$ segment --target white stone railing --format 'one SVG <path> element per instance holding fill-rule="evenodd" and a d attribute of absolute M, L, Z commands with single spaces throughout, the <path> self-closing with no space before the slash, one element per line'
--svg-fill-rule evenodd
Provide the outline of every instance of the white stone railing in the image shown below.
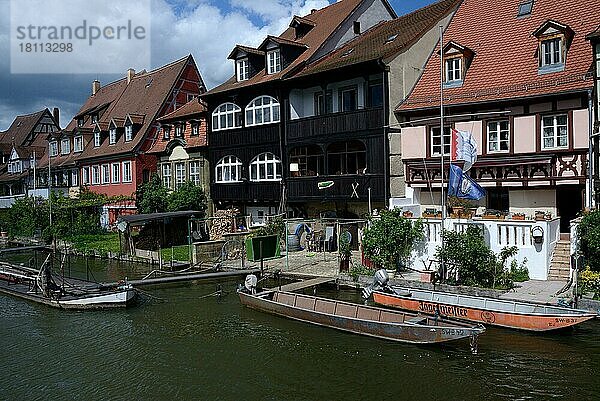
<path fill-rule="evenodd" d="M 497 253 L 506 247 L 515 246 L 519 250 L 514 260 L 520 263 L 527 259 L 526 265 L 529 271 L 530 278 L 543 280 L 547 279 L 551 259 L 554 248 L 560 236 L 560 219 L 547 221 L 494 220 L 482 219 L 455 219 L 447 218 L 444 224 L 446 229 L 463 233 L 471 225 L 476 225 L 482 227 L 485 240 L 490 249 Z M 434 258 L 437 247 L 441 245 L 441 237 L 442 223 L 440 219 L 423 219 L 425 241 L 417 247 L 412 256 L 412 267 L 421 270 L 430 265 L 429 260 Z M 532 235 L 533 227 L 540 227 L 543 232 L 542 243 L 536 243 Z"/>

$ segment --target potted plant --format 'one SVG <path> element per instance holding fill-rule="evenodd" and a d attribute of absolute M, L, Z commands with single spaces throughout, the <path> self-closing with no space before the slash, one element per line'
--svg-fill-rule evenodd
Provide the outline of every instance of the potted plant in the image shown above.
<path fill-rule="evenodd" d="M 535 211 L 535 220 L 537 221 L 541 221 L 545 220 L 545 212 L 543 211 Z"/>
<path fill-rule="evenodd" d="M 408 210 L 407 211 L 403 211 L 402 215 L 404 216 L 402 217 L 408 218 L 412 218 L 413 216 L 413 212 Z"/>
<path fill-rule="evenodd" d="M 484 220 L 485 219 L 492 220 L 503 220 L 505 219 L 505 215 L 501 212 L 497 210 L 491 209 L 486 209 L 486 210 L 483 215 Z"/>
<path fill-rule="evenodd" d="M 339 268 L 340 272 L 348 272 L 349 270 L 350 260 L 352 255 L 350 234 L 346 230 L 340 234 L 339 239 L 339 245 L 338 249 L 340 260 L 339 264 Z"/>
<path fill-rule="evenodd" d="M 425 218 L 434 218 L 438 216 L 438 213 L 441 218 L 441 212 L 439 212 L 435 209 L 431 208 L 424 209 L 426 210 L 422 212 L 422 217 Z"/>
<path fill-rule="evenodd" d="M 523 213 L 513 213 L 511 218 L 513 219 L 511 220 L 525 220 L 525 214 Z"/>
<path fill-rule="evenodd" d="M 264 259 L 279 257 L 281 248 L 280 241 L 282 234 L 285 230 L 285 224 L 282 218 L 278 217 L 270 220 L 266 226 L 262 227 L 248 235 L 245 242 L 247 259 L 251 261 L 259 261 L 261 258 Z"/>

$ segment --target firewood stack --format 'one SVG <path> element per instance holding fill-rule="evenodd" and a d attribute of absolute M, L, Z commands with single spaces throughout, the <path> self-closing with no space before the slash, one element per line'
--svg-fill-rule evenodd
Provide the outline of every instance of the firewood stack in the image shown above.
<path fill-rule="evenodd" d="M 233 208 L 231 209 L 223 210 L 219 210 L 214 213 L 215 218 L 211 220 L 211 223 L 209 231 L 211 241 L 212 240 L 219 240 L 223 239 L 223 234 L 235 232 L 235 218 L 239 213 L 238 209 Z"/>

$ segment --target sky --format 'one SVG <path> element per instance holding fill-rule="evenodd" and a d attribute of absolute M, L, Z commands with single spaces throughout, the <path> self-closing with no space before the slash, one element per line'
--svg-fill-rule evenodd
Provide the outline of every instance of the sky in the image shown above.
<path fill-rule="evenodd" d="M 137 70 L 155 68 L 192 53 L 208 90 L 228 79 L 233 73 L 233 63 L 226 58 L 236 44 L 256 46 L 268 35 L 279 35 L 288 26 L 292 16 L 309 14 L 310 10 L 324 7 L 334 0 L 165 0 L 151 0 L 151 39 L 150 64 L 140 63 L 135 54 L 131 55 L 131 67 Z M 121 74 L 10 74 L 10 0 L 0 0 L 0 131 L 7 129 L 17 115 L 35 112 L 47 108 L 59 107 L 61 112 L 61 127 L 65 126 L 90 95 L 92 80 L 97 79 L 104 84 L 114 81 L 126 75 L 126 70 Z M 389 0 L 397 15 L 402 15 L 429 4 L 435 0 Z M 70 11 L 61 9 L 61 0 L 41 0 L 54 2 L 57 13 Z M 97 62 L 109 63 L 110 59 Z M 79 0 L 92 2 L 102 0 Z"/>

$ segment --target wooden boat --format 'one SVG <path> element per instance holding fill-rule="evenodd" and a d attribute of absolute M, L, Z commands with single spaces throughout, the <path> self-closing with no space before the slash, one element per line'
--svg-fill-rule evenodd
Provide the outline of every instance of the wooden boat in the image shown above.
<path fill-rule="evenodd" d="M 476 344 L 477 336 L 484 332 L 485 328 L 481 325 L 474 325 L 437 318 L 363 305 L 289 292 L 274 290 L 269 290 L 256 294 L 238 291 L 242 304 L 250 308 L 297 320 L 359 334 L 395 341 L 420 344 L 437 343 L 466 338 L 471 338 Z"/>
<path fill-rule="evenodd" d="M 559 329 L 575 325 L 593 318 L 598 315 L 588 311 L 555 306 L 483 297 L 470 296 L 413 288 L 387 288 L 394 292 L 373 291 L 373 299 L 378 304 L 405 310 L 451 318 L 455 318 L 497 326 L 532 331 L 546 331 Z"/>
<path fill-rule="evenodd" d="M 125 307 L 134 300 L 136 293 L 133 287 L 127 283 L 107 287 L 79 280 L 56 278 L 43 266 L 38 273 L 33 269 L 1 262 L 0 267 L 0 292 L 31 301 L 63 309 L 95 309 Z M 57 285 L 55 279 L 62 284 Z"/>

